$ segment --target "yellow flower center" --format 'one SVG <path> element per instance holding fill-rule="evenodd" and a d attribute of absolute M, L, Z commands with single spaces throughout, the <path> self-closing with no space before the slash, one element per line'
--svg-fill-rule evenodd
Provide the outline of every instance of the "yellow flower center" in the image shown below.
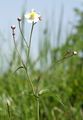
<path fill-rule="evenodd" d="M 36 12 L 32 11 L 34 12 L 32 12 L 28 14 L 29 18 L 29 19 L 34 20 L 37 16 Z"/>
<path fill-rule="evenodd" d="M 39 21 L 40 19 L 41 21 L 41 16 L 37 13 L 35 13 L 37 12 L 32 9 L 32 11 L 26 14 L 25 13 L 25 17 L 28 21 L 28 22 L 32 23 L 33 21 L 35 23 Z"/>

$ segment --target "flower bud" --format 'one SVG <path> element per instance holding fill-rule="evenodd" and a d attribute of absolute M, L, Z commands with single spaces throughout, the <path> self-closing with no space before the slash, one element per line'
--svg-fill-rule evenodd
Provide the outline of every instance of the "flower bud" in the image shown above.
<path fill-rule="evenodd" d="M 11 28 L 13 30 L 15 30 L 16 26 L 14 25 L 12 25 Z"/>
<path fill-rule="evenodd" d="M 19 16 L 17 19 L 20 23 L 21 19 Z"/>
<path fill-rule="evenodd" d="M 74 50 L 73 55 L 77 55 L 77 51 L 75 51 Z"/>

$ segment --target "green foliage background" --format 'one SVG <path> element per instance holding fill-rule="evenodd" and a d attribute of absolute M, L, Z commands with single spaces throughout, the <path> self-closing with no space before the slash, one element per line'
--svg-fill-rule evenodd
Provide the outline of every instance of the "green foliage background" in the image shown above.
<path fill-rule="evenodd" d="M 40 95 L 40 100 L 39 98 L 40 104 L 40 120 L 83 120 L 83 11 L 78 10 L 80 9 L 74 9 L 78 17 L 79 15 L 79 19 L 76 25 L 74 26 L 75 32 L 68 35 L 63 45 L 57 47 L 53 47 L 51 46 L 50 35 L 51 32 L 48 26 L 49 22 L 46 23 L 46 27 L 42 34 L 42 36 L 39 41 L 39 56 L 36 61 L 32 61 L 32 59 L 31 58 L 29 64 L 30 68 L 29 73 L 30 71 L 30 76 L 32 79 L 36 89 L 37 85 L 39 87 Z M 15 120 L 36 120 L 36 109 L 35 98 L 32 94 L 28 84 L 27 79 L 25 72 L 21 69 L 19 70 L 15 73 L 13 73 L 16 68 L 21 64 L 17 53 L 15 49 L 14 49 L 11 60 L 9 66 L 9 67 L 6 71 L 6 72 L 0 75 L 0 120 L 10 120 L 8 119 Z M 56 63 L 56 61 L 64 57 L 65 53 L 69 50 L 76 51 L 79 53 L 75 56 L 73 56 L 67 59 L 65 59 L 59 63 Z M 25 51 L 26 55 L 27 53 L 26 49 L 23 44 L 23 40 L 20 36 L 21 45 L 20 43 L 20 51 Z M 10 102 L 9 107 L 7 105 L 7 100 L 11 101 Z M 24 22 L 23 20 L 22 27 L 23 28 L 24 26 Z M 36 67 L 36 64 L 38 64 L 39 68 Z M 59 38 L 58 36 L 59 39 L 60 35 L 58 32 Z"/>

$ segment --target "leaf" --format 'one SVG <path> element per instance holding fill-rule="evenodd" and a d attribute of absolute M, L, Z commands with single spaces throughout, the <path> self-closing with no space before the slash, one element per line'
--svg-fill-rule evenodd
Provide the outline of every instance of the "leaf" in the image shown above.
<path fill-rule="evenodd" d="M 20 69 L 24 69 L 24 67 L 22 66 L 18 67 L 14 72 L 15 73 Z"/>
<path fill-rule="evenodd" d="M 39 91 L 39 95 L 45 94 L 45 93 L 49 92 L 49 89 L 43 89 Z"/>

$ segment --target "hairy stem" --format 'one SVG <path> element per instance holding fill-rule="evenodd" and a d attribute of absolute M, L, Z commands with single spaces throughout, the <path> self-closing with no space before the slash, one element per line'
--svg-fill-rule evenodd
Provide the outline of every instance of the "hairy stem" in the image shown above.
<path fill-rule="evenodd" d="M 28 49 L 28 45 L 26 40 L 24 36 L 21 28 L 20 21 L 18 22 L 19 26 L 19 29 L 24 41 Z"/>
<path fill-rule="evenodd" d="M 31 45 L 32 34 L 34 26 L 34 23 L 32 23 L 32 25 L 30 35 L 29 41 L 28 52 L 28 59 L 29 57 Z"/>
<path fill-rule="evenodd" d="M 39 96 L 36 101 L 37 103 L 37 120 L 39 120 Z"/>
<path fill-rule="evenodd" d="M 13 39 L 15 48 L 17 51 L 20 59 L 24 67 L 25 68 L 26 68 L 24 63 L 18 50 L 17 47 L 15 39 L 15 34 L 13 34 Z"/>
<path fill-rule="evenodd" d="M 30 85 L 32 89 L 33 95 L 35 95 L 34 87 L 31 79 L 29 76 L 28 71 L 27 73 L 27 69 L 25 69 L 27 77 L 29 81 Z"/>

